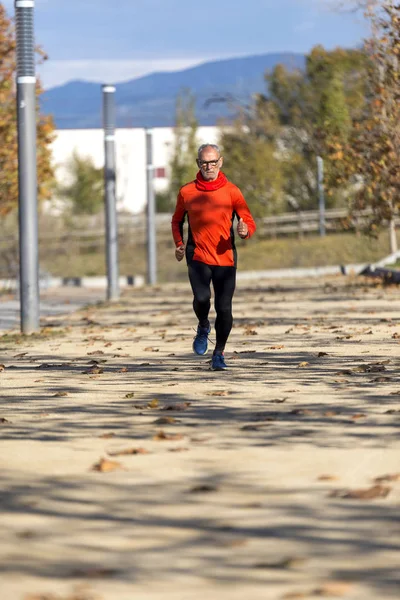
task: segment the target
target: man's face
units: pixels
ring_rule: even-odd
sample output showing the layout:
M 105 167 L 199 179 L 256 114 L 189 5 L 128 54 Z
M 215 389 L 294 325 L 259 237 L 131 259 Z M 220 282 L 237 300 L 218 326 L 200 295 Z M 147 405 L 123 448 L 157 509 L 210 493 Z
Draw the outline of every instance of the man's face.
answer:
M 207 147 L 202 151 L 198 160 L 197 159 L 197 164 L 200 169 L 202 175 L 204 179 L 208 181 L 212 181 L 216 179 L 222 166 L 223 162 L 223 158 L 219 156 L 218 152 L 212 147 Z

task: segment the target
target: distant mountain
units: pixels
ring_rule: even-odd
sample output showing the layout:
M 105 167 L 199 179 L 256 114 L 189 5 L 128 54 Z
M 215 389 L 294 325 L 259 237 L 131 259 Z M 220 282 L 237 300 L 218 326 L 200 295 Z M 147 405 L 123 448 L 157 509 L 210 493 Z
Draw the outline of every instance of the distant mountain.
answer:
M 178 93 L 184 88 L 190 88 L 196 99 L 196 112 L 200 125 L 215 125 L 218 119 L 232 117 L 238 105 L 248 104 L 255 93 L 266 93 L 264 77 L 265 71 L 271 71 L 279 62 L 291 70 L 305 68 L 305 55 L 289 53 L 259 55 L 208 62 L 195 67 L 179 71 L 155 73 L 126 82 L 116 84 L 117 127 L 152 127 L 173 126 L 175 119 L 175 103 Z M 101 106 L 101 84 L 83 81 L 72 81 L 64 85 L 47 90 L 42 96 L 41 103 L 43 112 L 54 115 L 56 127 L 60 129 L 97 128 L 102 127 Z

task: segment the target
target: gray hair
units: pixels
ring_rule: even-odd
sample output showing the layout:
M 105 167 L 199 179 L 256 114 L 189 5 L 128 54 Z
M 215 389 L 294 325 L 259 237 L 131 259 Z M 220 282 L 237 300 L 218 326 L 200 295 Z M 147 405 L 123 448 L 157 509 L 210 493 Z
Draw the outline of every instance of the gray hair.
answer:
M 207 148 L 211 148 L 217 151 L 219 156 L 221 156 L 221 152 L 219 146 L 215 144 L 205 143 L 206 144 L 202 144 L 198 149 L 198 158 L 200 158 L 201 153 Z

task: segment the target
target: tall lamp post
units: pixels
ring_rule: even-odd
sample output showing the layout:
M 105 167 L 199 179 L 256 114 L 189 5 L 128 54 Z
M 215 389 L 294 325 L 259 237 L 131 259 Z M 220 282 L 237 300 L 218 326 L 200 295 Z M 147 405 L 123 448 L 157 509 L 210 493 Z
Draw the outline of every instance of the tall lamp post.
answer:
M 104 144 L 105 160 L 104 173 L 105 195 L 106 239 L 107 292 L 107 300 L 115 300 L 119 298 L 118 254 L 118 238 L 116 204 L 116 172 L 115 149 L 115 87 L 110 85 L 103 85 L 103 110 Z
M 18 157 L 19 204 L 20 294 L 21 330 L 23 334 L 29 334 L 37 331 L 40 327 L 39 306 L 39 275 L 38 242 L 37 183 L 36 144 L 36 87 L 34 37 L 34 0 L 15 0 L 17 75 L 16 79 L 17 87 Z

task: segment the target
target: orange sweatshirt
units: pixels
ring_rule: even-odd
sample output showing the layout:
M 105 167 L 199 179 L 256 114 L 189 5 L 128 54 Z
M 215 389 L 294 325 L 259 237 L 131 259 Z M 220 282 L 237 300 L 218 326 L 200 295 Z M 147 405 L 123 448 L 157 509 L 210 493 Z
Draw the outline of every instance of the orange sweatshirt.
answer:
M 188 220 L 188 239 L 186 245 L 186 255 L 187 261 L 196 260 L 209 265 L 228 266 L 236 266 L 237 261 L 233 227 L 234 217 L 242 218 L 248 227 L 248 238 L 255 232 L 256 226 L 243 195 L 237 186 L 227 180 L 225 184 L 218 189 L 209 191 L 199 190 L 194 180 L 181 188 L 178 197 L 175 211 L 172 218 L 172 233 L 176 248 L 184 244 L 183 235 L 183 225 L 186 215 Z

